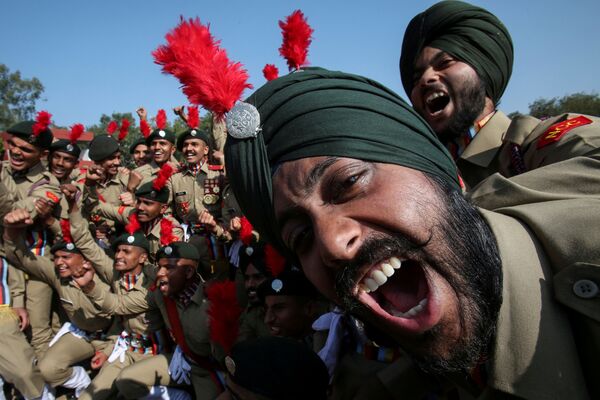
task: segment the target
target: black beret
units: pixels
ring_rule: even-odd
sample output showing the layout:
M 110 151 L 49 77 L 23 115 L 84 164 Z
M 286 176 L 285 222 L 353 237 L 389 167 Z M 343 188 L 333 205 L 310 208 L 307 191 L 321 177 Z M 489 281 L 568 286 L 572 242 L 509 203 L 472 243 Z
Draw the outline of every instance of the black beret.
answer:
M 262 283 L 258 288 L 257 293 L 263 302 L 266 296 L 290 296 L 313 297 L 317 297 L 317 291 L 300 270 L 296 268 L 292 268 L 283 271 L 281 274 L 276 277 L 271 278 Z
M 133 154 L 137 146 L 142 144 L 146 146 L 147 146 L 146 139 L 142 137 L 140 137 L 130 146 L 129 150 L 129 154 Z
M 265 244 L 264 242 L 254 242 L 246 246 L 247 245 L 242 245 L 239 250 L 239 268 L 244 274 L 249 264 L 251 264 L 260 272 L 265 275 L 270 276 L 270 272 L 265 263 L 265 254 L 264 250 Z
M 135 193 L 136 197 L 146 198 L 147 199 L 165 204 L 169 202 L 170 192 L 166 184 L 162 189 L 157 191 L 153 187 L 153 181 L 146 183 L 142 185 L 137 189 Z
M 151 144 L 153 140 L 158 139 L 164 139 L 172 143 L 174 145 L 176 141 L 176 137 L 175 133 L 167 129 L 155 129 L 148 137 L 145 142 L 149 145 Z
M 10 127 L 7 132 L 26 141 L 35 146 L 44 149 L 49 149 L 51 145 L 53 140 L 53 136 L 52 131 L 48 128 L 41 132 L 37 136 L 33 135 L 33 127 L 36 122 L 34 121 L 22 121 Z
M 60 151 L 71 155 L 79 158 L 81 151 L 80 147 L 76 144 L 72 144 L 71 141 L 64 139 L 60 139 L 60 140 L 53 142 L 50 147 L 50 152 Z
M 96 136 L 90 143 L 89 148 L 89 158 L 96 162 L 101 161 L 109 157 L 115 153 L 120 149 L 118 141 L 111 136 L 104 134 Z
M 157 261 L 162 258 L 175 258 L 180 259 L 180 258 L 193 260 L 198 261 L 200 260 L 200 256 L 198 251 L 195 246 L 189 243 L 183 242 L 174 242 L 170 244 L 159 249 L 155 257 Z
M 238 385 L 256 394 L 279 400 L 326 400 L 329 378 L 326 366 L 316 353 L 304 344 L 288 338 L 278 337 L 262 337 L 257 339 L 238 343 L 233 348 L 230 356 L 226 357 L 225 362 L 230 378 Z
M 58 240 L 51 248 L 51 254 L 55 254 L 58 251 L 63 251 L 71 253 L 80 254 L 81 254 L 80 250 L 71 242 L 67 242 L 63 240 Z
M 150 247 L 149 242 L 146 237 L 142 232 L 138 231 L 132 234 L 126 233 L 121 235 L 114 240 L 112 244 L 113 251 L 116 251 L 117 247 L 122 244 L 127 245 L 135 246 L 143 249 L 147 252 L 150 252 Z
M 201 139 L 209 147 L 210 141 L 208 135 L 204 132 L 197 129 L 189 129 L 178 135 L 177 141 L 177 150 L 182 151 L 184 141 L 189 138 Z

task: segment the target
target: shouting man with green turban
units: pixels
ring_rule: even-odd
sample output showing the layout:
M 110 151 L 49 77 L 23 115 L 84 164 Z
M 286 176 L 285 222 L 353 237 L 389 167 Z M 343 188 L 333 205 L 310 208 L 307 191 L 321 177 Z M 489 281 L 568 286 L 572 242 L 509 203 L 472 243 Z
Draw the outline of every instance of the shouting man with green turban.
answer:
M 600 143 L 599 118 L 572 114 L 565 114 L 542 121 L 530 116 L 522 116 L 512 120 L 496 109 L 511 77 L 513 62 L 513 44 L 508 30 L 496 16 L 484 9 L 459 1 L 442 1 L 414 17 L 406 28 L 400 60 L 400 69 L 403 86 L 415 109 L 431 126 L 457 162 L 462 176 L 468 186 L 472 187 L 491 174 L 498 172 L 505 176 L 513 176 L 538 167 L 580 155 L 596 153 Z
M 525 398 L 561 397 L 584 398 L 598 393 L 597 379 L 593 379 L 600 357 L 598 322 L 600 249 L 597 244 L 600 209 L 597 199 L 600 192 L 599 159 L 580 157 L 506 179 L 496 174 L 469 195 L 476 204 L 483 204 L 488 210 L 476 207 L 463 197 L 453 159 L 426 122 L 394 92 L 364 77 L 316 68 L 307 68 L 269 82 L 231 110 L 227 117 L 228 136 L 224 154 L 232 188 L 244 213 L 257 231 L 289 256 L 296 259 L 310 281 L 324 295 L 359 318 L 377 345 L 404 349 L 421 371 L 458 385 L 473 396 L 494 396 L 500 392 Z M 413 393 L 388 377 L 386 389 L 396 396 Z M 564 179 L 566 172 L 572 176 L 586 175 L 586 185 L 573 185 L 573 179 Z M 398 372 L 402 384 L 416 385 L 420 379 L 405 379 L 411 374 Z M 543 169 L 554 181 L 538 179 Z M 422 386 L 420 396 L 432 391 L 432 386 Z

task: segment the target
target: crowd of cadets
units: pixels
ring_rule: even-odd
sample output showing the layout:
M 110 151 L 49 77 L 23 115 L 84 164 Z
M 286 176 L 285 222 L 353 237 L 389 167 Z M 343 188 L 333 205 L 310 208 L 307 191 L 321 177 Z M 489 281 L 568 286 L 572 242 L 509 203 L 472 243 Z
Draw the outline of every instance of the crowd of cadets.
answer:
M 35 121 L 24 121 L 8 129 L 8 160 L 3 161 L 0 179 L 2 230 L 1 263 L 2 288 L 0 370 L 7 394 L 11 386 L 26 399 L 51 399 L 57 396 L 74 396 L 81 399 L 140 398 L 214 399 L 228 386 L 250 379 L 258 392 L 278 398 L 277 391 L 292 385 L 285 378 L 253 379 L 262 366 L 272 366 L 278 352 L 298 360 L 292 368 L 311 367 L 301 373 L 316 384 L 294 389 L 303 398 L 320 398 L 330 380 L 325 366 L 311 349 L 322 347 L 326 340 L 313 340 L 313 322 L 330 309 L 298 269 L 285 268 L 287 263 L 271 246 L 264 244 L 241 213 L 228 186 L 222 153 L 225 137 L 224 123 L 216 121 L 210 133 L 198 129 L 197 109 L 190 107 L 187 116 L 181 107 L 174 112 L 188 123 L 188 129 L 178 134 L 166 128 L 166 116 L 162 109 L 156 117 L 156 128 L 150 131 L 144 108 L 139 110 L 141 134 L 128 150 L 119 143 L 129 129 L 129 124 L 122 124 L 116 139 L 116 124 L 109 125 L 109 134 L 97 135 L 89 144 L 90 167 L 78 169 L 81 150 L 76 142 L 84 126 L 73 125 L 69 140 L 53 140 L 49 114 L 41 111 Z M 301 344 L 258 342 L 255 347 L 230 348 L 235 342 L 281 335 Z M 121 152 L 129 150 L 137 167 L 133 171 L 122 166 Z M 262 364 L 254 355 L 259 348 L 264 357 Z

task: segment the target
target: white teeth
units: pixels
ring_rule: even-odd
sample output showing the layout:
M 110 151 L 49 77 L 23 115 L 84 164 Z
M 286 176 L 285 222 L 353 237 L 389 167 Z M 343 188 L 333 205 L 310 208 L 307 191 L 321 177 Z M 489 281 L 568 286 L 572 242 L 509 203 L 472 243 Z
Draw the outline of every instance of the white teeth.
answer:
M 445 93 L 441 92 L 435 92 L 433 93 L 427 97 L 426 102 L 429 103 L 435 99 L 439 97 L 445 96 Z
M 371 277 L 377 284 L 379 286 L 383 285 L 387 280 L 387 278 L 385 274 L 380 270 L 378 269 L 376 269 L 371 272 Z
M 398 258 L 394 257 L 391 257 L 389 260 L 390 265 L 395 269 L 397 270 L 398 269 L 401 267 L 401 262 Z
M 371 292 L 372 292 L 378 289 L 379 285 L 376 282 L 376 281 L 370 278 L 366 278 L 365 280 L 364 278 L 364 283 L 368 288 Z
M 394 274 L 395 270 L 394 269 L 391 265 L 387 263 L 383 263 L 382 265 L 381 263 L 381 269 L 383 273 L 384 273 L 386 277 L 390 277 Z
M 391 310 L 390 312 L 393 316 L 397 317 L 406 318 L 411 318 L 415 316 L 424 310 L 428 303 L 428 299 L 424 298 L 415 306 L 409 310 L 403 313 L 399 311 L 395 310 Z

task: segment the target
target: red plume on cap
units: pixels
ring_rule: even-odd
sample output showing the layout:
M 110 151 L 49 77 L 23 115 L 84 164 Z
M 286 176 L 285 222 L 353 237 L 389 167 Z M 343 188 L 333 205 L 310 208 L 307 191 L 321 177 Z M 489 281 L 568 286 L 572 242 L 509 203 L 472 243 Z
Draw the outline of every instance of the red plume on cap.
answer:
M 140 229 L 141 227 L 140 223 L 138 219 L 137 213 L 132 213 L 129 217 L 127 225 L 125 227 L 125 231 L 132 235 Z
M 145 138 L 147 138 L 150 134 L 151 133 L 151 129 L 147 121 L 145 120 L 141 120 L 140 123 L 140 130 Z
M 70 223 L 68 219 L 61 219 L 60 222 L 60 227 L 62 232 L 63 240 L 64 242 L 69 243 L 73 243 L 73 241 L 70 230 Z
M 244 89 L 253 87 L 248 82 L 248 73 L 243 68 L 241 63 L 229 61 L 225 50 L 219 47 L 220 41 L 214 39 L 209 30 L 208 26 L 202 25 L 198 18 L 186 20 L 182 18 L 181 22 L 165 36 L 167 44 L 160 46 L 152 53 L 156 64 L 161 65 L 163 73 L 170 74 L 176 77 L 182 85 L 184 94 L 188 97 L 190 103 L 200 105 L 212 112 L 218 120 L 222 120 L 225 113 L 229 111 L 241 97 Z
M 199 116 L 198 107 L 196 106 L 191 106 L 189 107 L 188 108 L 188 112 L 187 123 L 190 129 L 195 129 L 199 127 L 200 120 Z
M 129 130 L 130 125 L 130 121 L 129 120 L 125 118 L 126 119 L 122 119 L 120 128 L 119 129 L 118 141 L 122 141 L 127 135 Z
M 253 239 L 253 227 L 249 221 L 244 215 L 240 219 L 241 227 L 239 235 L 239 237 L 243 244 L 246 246 L 250 245 Z
M 269 81 L 279 78 L 278 77 L 279 72 L 278 69 L 275 65 L 271 64 L 266 64 L 264 68 L 263 69 L 263 74 L 266 80 Z
M 70 133 L 69 137 L 70 143 L 74 145 L 84 132 L 84 128 L 85 129 L 83 124 L 77 123 L 79 124 L 74 124 L 70 129 Z
M 307 63 L 308 48 L 311 42 L 311 37 L 313 30 L 308 24 L 303 14 L 300 10 L 296 10 L 291 15 L 287 17 L 285 21 L 279 21 L 279 25 L 282 30 L 283 40 L 282 46 L 278 49 L 280 53 L 286 60 L 290 70 L 296 69 L 297 70 Z
M 166 246 L 179 239 L 173 234 L 173 222 L 166 218 L 162 218 L 160 224 L 160 246 Z
M 161 110 L 158 110 L 156 118 L 156 125 L 158 129 L 165 129 L 167 120 L 166 113 L 164 109 L 159 109 Z
M 206 289 L 206 295 L 209 302 L 207 313 L 209 320 L 209 336 L 212 341 L 222 346 L 225 352 L 229 353 L 233 345 L 237 339 L 239 327 L 239 320 L 242 310 L 238 302 L 236 292 L 236 284 L 232 281 L 225 281 L 211 283 Z
M 168 163 L 164 163 L 153 182 L 152 187 L 154 190 L 158 191 L 162 190 L 165 186 L 169 178 L 170 178 L 174 171 L 171 165 L 167 162 Z
M 277 277 L 284 271 L 286 262 L 285 258 L 278 253 L 272 245 L 266 244 L 264 249 L 265 259 L 265 264 L 270 271 L 273 277 Z
M 117 130 L 118 126 L 118 125 L 116 121 L 112 121 L 108 124 L 107 129 L 107 131 L 109 135 L 111 135 Z
M 42 132 L 46 130 L 50 124 L 52 115 L 46 111 L 40 111 L 37 115 L 36 117 L 36 121 L 32 128 L 33 134 L 33 135 L 37 137 Z

